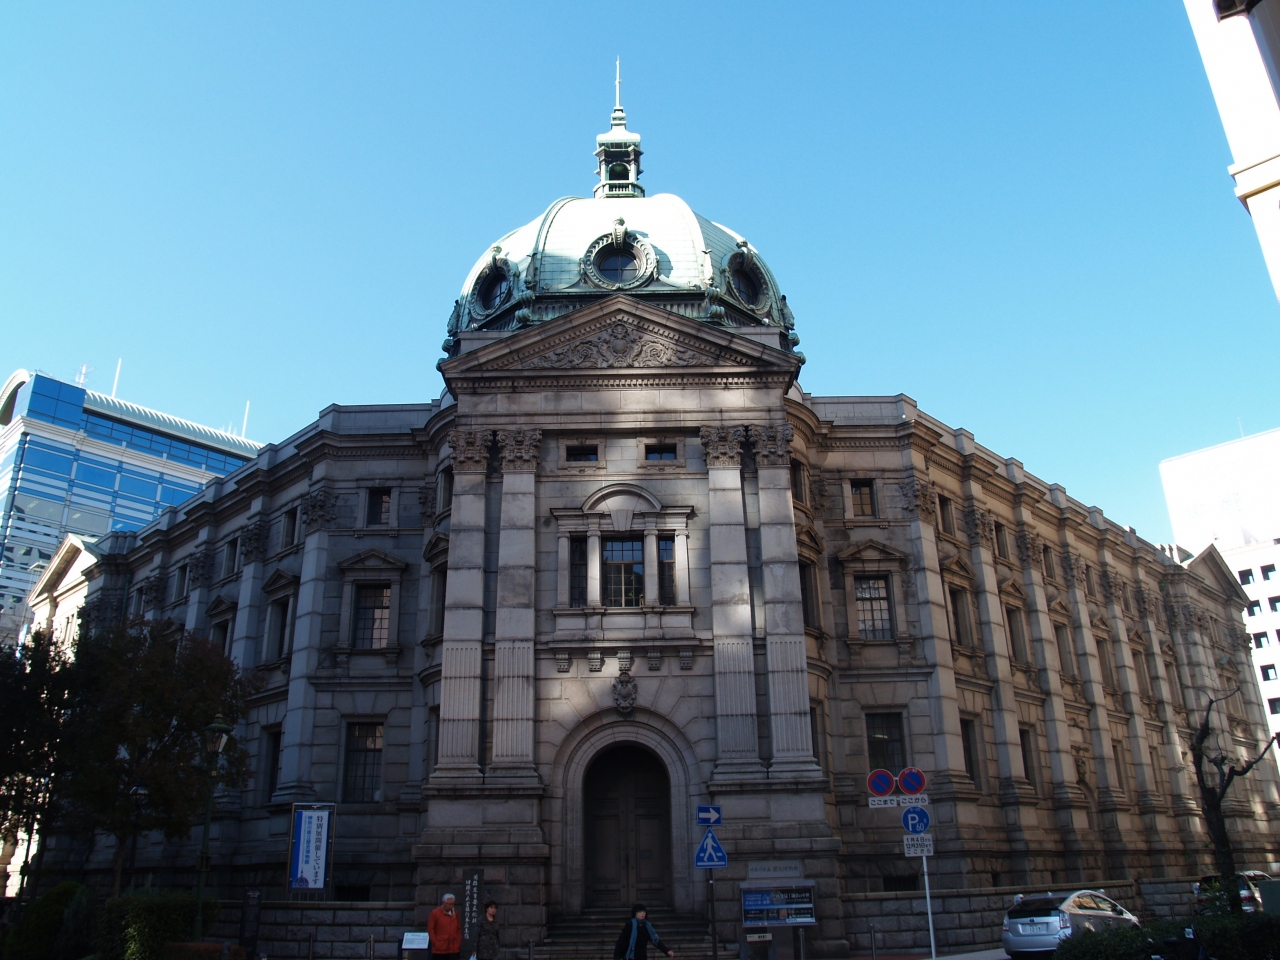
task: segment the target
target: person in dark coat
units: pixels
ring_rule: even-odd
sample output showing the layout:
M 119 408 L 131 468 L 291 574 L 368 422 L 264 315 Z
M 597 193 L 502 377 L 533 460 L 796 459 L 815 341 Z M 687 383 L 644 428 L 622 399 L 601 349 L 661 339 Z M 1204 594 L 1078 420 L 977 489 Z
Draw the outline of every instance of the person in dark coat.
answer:
M 647 946 L 651 943 L 660 951 L 665 953 L 668 957 L 674 957 L 674 951 L 661 941 L 653 927 L 647 920 L 647 910 L 643 904 L 634 904 L 632 910 L 632 918 L 625 923 L 614 949 L 614 960 L 647 960 Z
M 499 928 L 496 920 L 497 906 L 496 902 L 492 900 L 485 904 L 485 916 L 478 922 L 476 947 L 474 953 L 476 960 L 498 960 L 500 955 Z

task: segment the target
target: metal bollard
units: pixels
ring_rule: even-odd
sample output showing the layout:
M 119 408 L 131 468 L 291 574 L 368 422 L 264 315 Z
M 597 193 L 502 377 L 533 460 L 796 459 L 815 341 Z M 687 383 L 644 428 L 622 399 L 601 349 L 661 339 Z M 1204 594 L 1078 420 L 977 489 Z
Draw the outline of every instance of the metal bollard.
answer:
M 874 923 L 870 923 L 871 939 L 871 948 L 872 960 L 877 960 L 876 937 L 876 928 Z
M 534 947 L 534 940 L 530 937 L 528 944 L 528 960 L 535 960 Z
M 367 960 L 374 960 L 374 937 L 371 933 L 367 942 Z

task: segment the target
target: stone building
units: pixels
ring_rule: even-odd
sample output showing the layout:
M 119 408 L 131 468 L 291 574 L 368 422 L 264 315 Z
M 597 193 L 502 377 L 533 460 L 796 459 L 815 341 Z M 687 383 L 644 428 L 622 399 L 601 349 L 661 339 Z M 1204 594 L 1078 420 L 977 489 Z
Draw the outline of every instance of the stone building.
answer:
M 214 885 L 227 896 L 250 884 L 282 890 L 291 801 L 337 801 L 336 898 L 416 899 L 424 913 L 469 868 L 481 867 L 515 946 L 563 918 L 642 900 L 685 913 L 706 909 L 704 873 L 693 868 L 696 805 L 721 804 L 730 866 L 717 875 L 721 937 L 733 939 L 737 882 L 775 867 L 816 881 L 819 953 L 848 952 L 843 893 L 915 889 L 919 861 L 903 859 L 897 812 L 868 808 L 867 772 L 915 766 L 926 772 L 937 847 L 933 883 L 955 889 L 1198 873 L 1207 859 L 1186 756 L 1191 728 L 1208 695 L 1241 686 L 1219 712 L 1224 750 L 1254 754 L 1267 734 L 1240 615 L 1246 598 L 1212 548 L 1186 565 L 918 408 L 909 397 L 813 397 L 801 391 L 792 313 L 756 246 L 670 195 L 643 196 L 639 142 L 619 108 L 597 145 L 601 179 L 595 198 L 558 200 L 537 220 L 501 238 L 472 268 L 449 322 L 442 400 L 419 405 L 339 406 L 139 532 L 106 536 L 88 573 L 90 619 L 130 612 L 172 617 L 214 637 L 266 682 L 240 733 L 258 759 L 252 784 L 219 804 L 213 849 Z M 1275 869 L 1280 799 L 1271 767 L 1240 782 L 1231 811 L 1243 862 Z M 155 842 L 138 851 L 143 869 L 190 870 L 192 848 Z M 110 851 L 62 842 L 62 863 L 106 864 Z

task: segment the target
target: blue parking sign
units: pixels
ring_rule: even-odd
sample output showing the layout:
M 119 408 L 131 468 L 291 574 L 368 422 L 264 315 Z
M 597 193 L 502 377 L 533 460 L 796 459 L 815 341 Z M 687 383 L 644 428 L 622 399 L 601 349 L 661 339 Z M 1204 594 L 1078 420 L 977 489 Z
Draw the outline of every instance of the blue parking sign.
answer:
M 903 827 L 908 833 L 917 835 L 925 833 L 929 828 L 931 820 L 926 808 L 917 806 L 907 808 L 901 816 Z

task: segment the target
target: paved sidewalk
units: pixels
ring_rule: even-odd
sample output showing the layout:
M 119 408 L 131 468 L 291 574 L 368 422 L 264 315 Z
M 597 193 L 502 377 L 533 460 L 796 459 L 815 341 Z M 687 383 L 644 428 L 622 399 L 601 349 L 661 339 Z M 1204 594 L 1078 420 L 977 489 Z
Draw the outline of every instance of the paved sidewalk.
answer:
M 1003 948 L 997 948 L 958 954 L 939 954 L 939 960 L 970 960 L 1008 960 L 1007 955 Z M 929 960 L 930 956 L 928 952 L 916 952 L 906 953 L 882 951 L 878 951 L 876 960 Z M 867 960 L 872 956 L 868 953 L 861 953 L 856 955 L 857 960 Z

